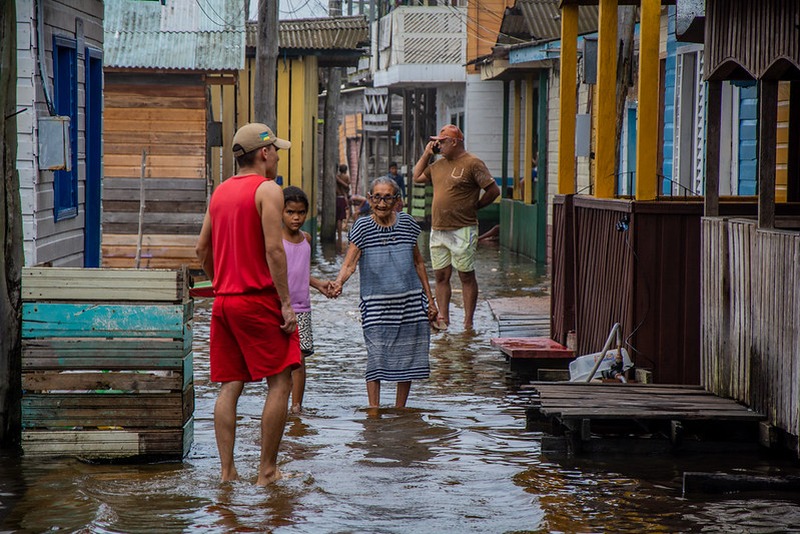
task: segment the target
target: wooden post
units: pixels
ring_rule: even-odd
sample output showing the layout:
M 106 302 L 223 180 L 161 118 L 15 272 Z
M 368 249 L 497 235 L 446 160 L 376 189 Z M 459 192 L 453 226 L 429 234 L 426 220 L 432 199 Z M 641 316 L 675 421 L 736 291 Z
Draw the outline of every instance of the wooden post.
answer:
M 578 5 L 563 5 L 561 9 L 561 44 L 560 67 L 559 100 L 558 149 L 558 194 L 575 194 L 575 138 L 577 103 L 576 87 L 577 81 L 577 43 L 578 21 Z
M 0 207 L 0 282 L 0 444 L 9 445 L 18 435 L 20 422 L 19 401 L 21 394 L 21 323 L 21 271 L 24 259 L 23 254 L 22 222 L 19 177 L 16 169 L 17 137 L 16 100 L 17 66 L 16 2 L 10 1 L 0 4 L 0 131 L 2 135 L 0 146 L 0 167 L 2 174 L 2 188 L 5 200 Z M 24 113 L 34 113 L 29 109 Z
M 538 230 L 536 253 L 536 262 L 545 263 L 548 249 L 547 244 L 548 183 L 548 161 L 547 157 L 548 137 L 548 93 L 549 73 L 548 69 L 539 69 L 537 126 L 538 130 L 537 143 L 537 189 L 536 196 L 537 208 Z
M 521 98 L 522 88 L 521 79 L 516 79 L 514 87 L 514 140 L 512 165 L 514 200 L 522 200 L 522 193 L 520 189 L 520 164 L 519 166 L 521 147 L 520 149 L 521 139 L 521 112 L 522 96 Z
M 616 95 L 618 0 L 599 0 L 598 45 L 597 123 L 598 125 L 595 166 L 595 196 L 599 198 L 613 198 L 615 194 L 615 171 L 616 137 L 610 125 L 616 124 Z
M 776 161 L 777 119 L 778 81 L 773 80 L 763 80 L 759 80 L 758 152 L 758 220 L 760 228 L 774 228 L 775 222 L 775 195 Z
M 706 175 L 704 205 L 704 215 L 708 217 L 715 217 L 719 215 L 719 185 L 720 163 L 720 133 L 721 111 L 721 96 L 722 82 L 718 80 L 709 80 L 707 86 L 707 98 L 706 149 L 705 171 Z
M 141 165 L 140 180 L 138 225 L 137 238 L 137 245 L 135 259 L 135 268 L 140 269 L 141 252 L 143 235 L 143 222 L 145 206 L 145 182 L 146 160 L 146 151 L 144 148 L 142 151 Z
M 523 191 L 524 195 L 523 202 L 530 205 L 534 199 L 533 182 L 531 177 L 533 153 L 534 149 L 533 137 L 536 130 L 536 126 L 534 122 L 535 112 L 538 103 L 534 99 L 534 80 L 533 75 L 529 75 L 526 79 L 526 91 L 525 100 L 526 104 L 525 123 L 525 130 L 526 132 L 524 152 L 523 178 L 522 182 L 526 184 Z
M 659 46 L 661 1 L 657 0 L 642 0 L 640 18 L 640 31 L 637 130 L 636 165 L 636 200 L 654 200 L 657 196 L 658 129 L 659 83 Z
M 278 51 L 278 2 L 271 0 L 259 0 L 258 7 L 258 16 L 256 58 L 256 73 L 254 103 L 256 121 L 264 123 L 272 128 L 276 128 L 276 70 Z

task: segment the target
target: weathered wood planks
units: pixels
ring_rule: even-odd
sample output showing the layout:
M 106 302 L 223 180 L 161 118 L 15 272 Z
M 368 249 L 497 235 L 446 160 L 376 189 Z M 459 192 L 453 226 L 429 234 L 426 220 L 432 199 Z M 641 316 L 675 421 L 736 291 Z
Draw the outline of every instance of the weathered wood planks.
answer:
M 652 438 L 648 441 L 670 441 L 672 448 L 680 447 L 684 441 L 701 442 L 716 442 L 731 441 L 758 446 L 758 424 L 765 419 L 764 415 L 750 410 L 732 400 L 718 397 L 698 386 L 579 383 L 562 382 L 556 383 L 538 382 L 526 387 L 536 393 L 528 412 L 528 428 L 539 428 L 567 440 L 563 450 L 575 453 L 594 450 L 619 448 L 618 453 L 630 453 L 634 450 L 650 450 L 663 446 L 655 442 L 649 447 L 631 447 L 630 439 Z M 598 447 L 594 441 L 607 439 L 606 447 Z
M 178 460 L 188 452 L 192 434 L 191 425 L 194 403 L 191 342 L 193 305 L 188 292 L 188 274 L 185 268 L 178 271 L 161 271 L 97 269 L 30 268 L 23 271 L 23 317 L 22 402 L 23 452 L 27 455 L 64 455 L 98 458 L 165 457 Z
M 703 323 L 704 327 L 702 366 L 706 370 L 702 385 L 717 394 L 731 397 L 767 415 L 769 423 L 797 440 L 800 435 L 800 233 L 780 230 L 758 229 L 755 219 L 703 219 L 704 245 Z

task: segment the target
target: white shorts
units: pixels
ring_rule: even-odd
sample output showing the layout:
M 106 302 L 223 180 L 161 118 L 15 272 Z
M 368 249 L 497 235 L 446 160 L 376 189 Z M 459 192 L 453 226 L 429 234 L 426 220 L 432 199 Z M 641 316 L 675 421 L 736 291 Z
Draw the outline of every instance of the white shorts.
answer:
M 433 270 L 440 270 L 452 265 L 457 271 L 464 272 L 474 271 L 475 256 L 477 247 L 478 226 L 474 225 L 454 230 L 431 230 L 430 241 L 430 253 Z

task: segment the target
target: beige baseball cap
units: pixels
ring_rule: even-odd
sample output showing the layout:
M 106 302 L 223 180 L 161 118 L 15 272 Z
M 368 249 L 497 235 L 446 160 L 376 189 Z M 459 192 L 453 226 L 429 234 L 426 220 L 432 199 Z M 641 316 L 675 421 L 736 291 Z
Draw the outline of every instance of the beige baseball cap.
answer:
M 249 123 L 238 129 L 233 138 L 232 147 L 234 156 L 239 156 L 260 148 L 274 144 L 278 149 L 289 149 L 292 142 L 276 137 L 271 129 L 263 123 Z

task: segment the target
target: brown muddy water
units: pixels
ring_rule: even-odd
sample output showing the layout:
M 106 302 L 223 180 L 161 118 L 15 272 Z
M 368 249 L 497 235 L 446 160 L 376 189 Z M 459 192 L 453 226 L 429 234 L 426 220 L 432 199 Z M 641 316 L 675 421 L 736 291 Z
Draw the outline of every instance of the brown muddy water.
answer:
M 794 467 L 752 456 L 700 457 L 694 456 L 610 457 L 576 460 L 544 457 L 540 452 L 540 433 L 525 431 L 525 407 L 530 403 L 498 351 L 490 346 L 490 338 L 497 335 L 497 324 L 485 299 L 540 294 L 548 289 L 547 281 L 530 262 L 493 246 L 481 247 L 477 270 L 481 291 L 473 336 L 460 333 L 460 328 L 432 336 L 431 379 L 413 384 L 407 410 L 382 409 L 377 417 L 367 415 L 363 374 L 366 360 L 358 317 L 358 276 L 352 277 L 341 298 L 330 302 L 317 293 L 313 296 L 316 354 L 309 359 L 305 414 L 289 419 L 279 459 L 286 478 L 267 488 L 255 487 L 259 418 L 266 386 L 249 385 L 240 402 L 236 458 L 242 481 L 220 485 L 211 414 L 218 385 L 208 382 L 209 300 L 196 302 L 194 359 L 196 399 L 194 445 L 184 462 L 137 465 L 96 465 L 69 459 L 46 460 L 12 456 L 0 457 L 0 532 L 201 532 L 352 533 L 659 532 L 800 532 L 800 499 L 795 495 L 734 495 L 685 499 L 680 495 L 683 471 L 793 472 Z M 342 256 L 330 252 L 318 255 L 313 272 L 322 278 L 335 277 Z M 457 280 L 452 323 L 457 326 L 462 316 Z M 385 384 L 382 401 L 387 407 L 393 403 L 394 387 Z

